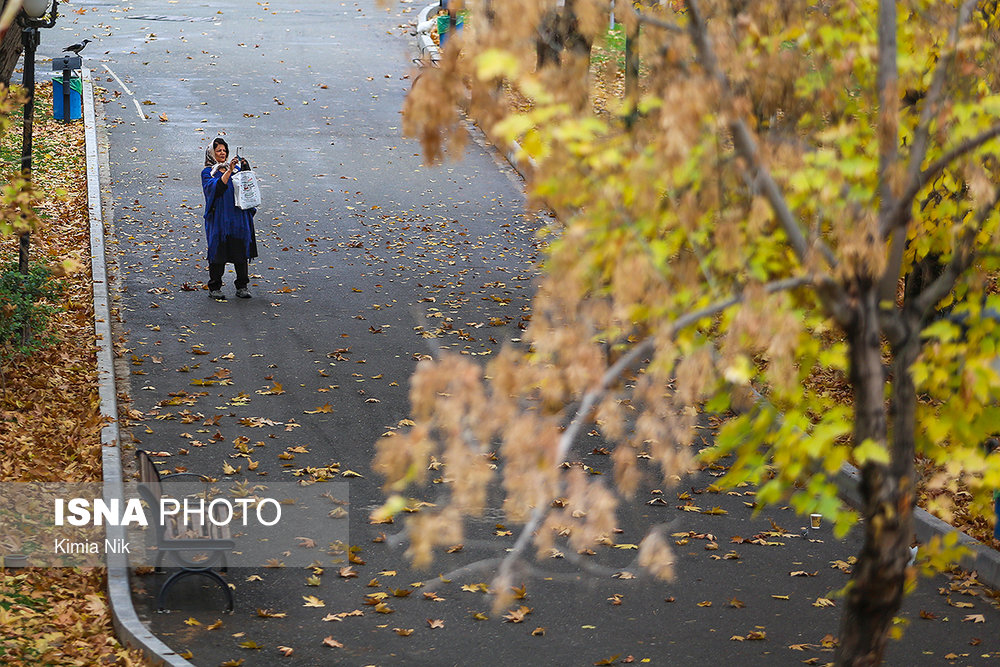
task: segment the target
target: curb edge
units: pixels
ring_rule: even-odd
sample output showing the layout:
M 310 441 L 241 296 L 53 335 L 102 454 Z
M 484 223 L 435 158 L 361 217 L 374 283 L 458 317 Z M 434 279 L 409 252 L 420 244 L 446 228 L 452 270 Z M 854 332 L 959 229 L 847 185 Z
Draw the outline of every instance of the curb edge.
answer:
M 979 581 L 988 587 L 996 590 L 1000 589 L 1000 553 L 917 506 L 914 512 L 914 531 L 919 542 L 926 542 L 936 535 L 944 536 L 950 533 L 957 533 L 959 544 L 970 550 L 957 565 L 963 569 L 977 572 Z M 861 508 L 861 498 L 858 488 L 860 473 L 856 467 L 845 462 L 842 466 L 836 480 L 842 500 L 856 510 Z

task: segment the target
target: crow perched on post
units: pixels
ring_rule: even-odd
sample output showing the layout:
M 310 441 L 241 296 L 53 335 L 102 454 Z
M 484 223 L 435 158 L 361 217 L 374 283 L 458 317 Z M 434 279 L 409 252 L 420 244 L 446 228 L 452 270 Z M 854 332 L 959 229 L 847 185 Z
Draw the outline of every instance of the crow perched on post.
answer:
M 93 40 L 85 39 L 80 43 L 75 44 L 65 47 L 62 52 L 69 52 L 74 54 L 79 55 L 82 50 L 86 47 L 86 45 Z

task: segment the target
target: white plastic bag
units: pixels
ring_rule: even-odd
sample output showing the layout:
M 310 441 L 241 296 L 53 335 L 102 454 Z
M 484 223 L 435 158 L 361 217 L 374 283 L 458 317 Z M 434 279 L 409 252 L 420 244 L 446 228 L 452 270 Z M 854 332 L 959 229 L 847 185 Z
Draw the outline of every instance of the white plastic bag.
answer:
M 255 175 L 250 169 L 236 172 L 231 178 L 234 189 L 235 203 L 236 207 L 245 210 L 259 207 L 261 203 L 261 197 L 259 185 Z

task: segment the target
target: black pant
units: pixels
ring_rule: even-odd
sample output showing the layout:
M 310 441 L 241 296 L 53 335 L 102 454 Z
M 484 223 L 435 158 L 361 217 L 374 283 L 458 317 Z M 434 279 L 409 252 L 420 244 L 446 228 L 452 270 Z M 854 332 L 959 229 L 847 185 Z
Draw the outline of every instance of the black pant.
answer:
M 219 263 L 209 263 L 209 269 L 210 279 L 208 283 L 209 290 L 220 290 L 223 284 L 223 276 L 225 272 L 226 262 Z M 246 288 L 249 282 L 248 269 L 248 259 L 232 262 L 235 268 L 236 276 L 235 285 L 236 289 Z

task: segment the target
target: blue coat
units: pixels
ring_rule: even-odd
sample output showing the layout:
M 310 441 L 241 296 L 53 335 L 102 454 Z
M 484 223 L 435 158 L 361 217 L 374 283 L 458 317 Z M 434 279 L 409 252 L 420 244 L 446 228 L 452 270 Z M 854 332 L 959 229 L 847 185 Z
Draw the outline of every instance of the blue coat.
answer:
M 234 188 L 222 181 L 222 171 L 218 169 L 213 177 L 210 167 L 205 167 L 201 175 L 205 201 L 205 213 L 204 217 L 208 248 L 207 258 L 210 263 L 221 263 L 241 261 L 257 257 L 257 252 L 253 217 L 256 209 L 244 210 L 236 208 L 234 198 Z

